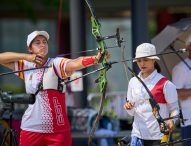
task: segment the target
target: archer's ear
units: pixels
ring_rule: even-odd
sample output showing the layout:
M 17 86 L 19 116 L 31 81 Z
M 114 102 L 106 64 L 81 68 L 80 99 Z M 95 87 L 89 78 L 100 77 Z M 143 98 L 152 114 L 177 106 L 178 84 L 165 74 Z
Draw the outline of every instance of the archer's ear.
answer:
M 31 53 L 32 53 L 32 51 L 31 47 L 28 47 L 28 52 Z
M 154 64 L 157 63 L 157 60 L 155 59 L 153 59 Z

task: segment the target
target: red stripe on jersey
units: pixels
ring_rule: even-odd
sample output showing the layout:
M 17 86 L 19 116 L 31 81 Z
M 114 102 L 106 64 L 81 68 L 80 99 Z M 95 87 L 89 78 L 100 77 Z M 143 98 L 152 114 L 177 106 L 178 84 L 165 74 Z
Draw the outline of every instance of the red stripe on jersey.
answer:
M 152 95 L 154 96 L 154 98 L 157 102 L 158 103 L 167 103 L 164 95 L 163 90 L 165 84 L 168 79 L 166 78 L 161 78 L 156 84 L 151 91 Z
M 60 64 L 60 69 L 61 75 L 63 79 L 67 77 L 66 76 L 64 69 L 64 64 L 67 59 L 63 58 Z

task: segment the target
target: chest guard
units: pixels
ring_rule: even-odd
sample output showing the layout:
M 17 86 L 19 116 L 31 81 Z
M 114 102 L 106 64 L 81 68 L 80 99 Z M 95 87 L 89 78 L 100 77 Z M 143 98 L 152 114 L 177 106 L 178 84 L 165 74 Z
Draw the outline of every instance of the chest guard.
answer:
M 62 93 L 64 93 L 66 89 L 66 86 L 61 78 L 58 77 L 55 72 L 52 60 L 51 60 L 49 64 L 52 64 L 52 66 L 44 71 L 42 83 L 42 90 L 52 89 L 57 90 Z

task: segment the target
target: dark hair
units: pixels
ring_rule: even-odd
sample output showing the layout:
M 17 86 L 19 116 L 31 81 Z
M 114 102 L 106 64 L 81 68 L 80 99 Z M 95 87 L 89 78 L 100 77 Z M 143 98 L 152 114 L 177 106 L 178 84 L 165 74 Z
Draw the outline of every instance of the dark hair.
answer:
M 154 66 L 154 67 L 157 71 L 159 74 L 161 71 L 161 69 L 158 63 L 155 61 Z

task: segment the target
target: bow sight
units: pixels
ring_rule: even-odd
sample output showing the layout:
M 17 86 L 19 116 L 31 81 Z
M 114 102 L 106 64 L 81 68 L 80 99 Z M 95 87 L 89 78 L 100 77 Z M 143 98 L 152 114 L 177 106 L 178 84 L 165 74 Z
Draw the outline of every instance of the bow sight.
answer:
M 117 42 L 117 47 L 121 47 L 121 44 L 126 41 L 122 40 L 124 39 L 120 37 L 120 35 L 119 28 L 116 29 L 116 34 L 114 35 L 104 36 L 106 37 L 97 36 L 96 39 L 98 42 L 109 39 L 116 38 Z

